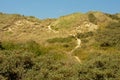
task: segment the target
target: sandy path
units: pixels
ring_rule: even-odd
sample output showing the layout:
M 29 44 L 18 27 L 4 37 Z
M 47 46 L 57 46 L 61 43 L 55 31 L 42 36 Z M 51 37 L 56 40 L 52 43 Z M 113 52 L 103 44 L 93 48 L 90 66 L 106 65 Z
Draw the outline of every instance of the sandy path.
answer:
M 68 54 L 72 55 L 72 53 L 76 50 L 81 47 L 81 40 L 78 38 L 74 36 L 76 39 L 77 44 L 75 48 L 71 50 L 72 51 Z M 81 63 L 81 59 L 80 61 L 79 57 L 75 56 L 72 56 L 80 63 Z
M 79 57 L 75 56 L 73 57 L 80 63 L 81 63 L 81 59 L 80 61 Z
M 49 30 L 55 33 L 58 33 L 58 31 L 53 30 L 50 25 L 48 26 L 47 26 Z
M 75 37 L 77 44 L 74 49 L 72 49 L 69 53 L 70 57 L 71 55 L 72 57 L 72 53 L 80 47 L 81 47 L 81 40 L 74 35 L 73 36 Z M 53 30 L 50 25 L 48 26 L 47 26 L 49 30 L 55 33 L 58 33 L 58 31 Z M 81 63 L 81 59 L 80 61 L 79 57 L 75 56 L 73 56 L 79 63 Z
M 72 49 L 70 53 L 72 54 L 74 51 L 80 47 L 81 47 L 81 40 L 75 37 L 77 41 L 77 46 L 73 49 Z

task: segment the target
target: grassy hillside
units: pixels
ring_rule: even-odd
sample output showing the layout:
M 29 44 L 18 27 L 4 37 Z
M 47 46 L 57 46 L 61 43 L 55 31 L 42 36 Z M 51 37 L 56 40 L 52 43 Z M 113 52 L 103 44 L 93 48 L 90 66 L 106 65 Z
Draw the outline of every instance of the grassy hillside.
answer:
M 120 59 L 120 18 L 118 13 L 116 14 L 112 14 L 99 12 L 95 12 L 91 11 L 92 12 L 84 13 L 75 13 L 57 18 L 58 19 L 44 19 L 44 20 L 36 18 L 33 16 L 25 16 L 17 14 L 10 14 L 0 13 L 0 80 L 120 80 L 120 65 L 119 67 Z

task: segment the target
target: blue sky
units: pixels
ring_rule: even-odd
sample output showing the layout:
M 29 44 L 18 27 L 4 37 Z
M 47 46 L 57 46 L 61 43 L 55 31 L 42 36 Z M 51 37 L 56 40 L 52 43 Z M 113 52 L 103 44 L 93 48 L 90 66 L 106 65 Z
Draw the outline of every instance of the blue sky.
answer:
M 120 11 L 120 0 L 0 0 L 0 12 L 8 13 L 12 14 L 10 13 L 14 13 L 30 16 L 35 16 L 39 18 L 57 18 L 57 17 L 69 14 L 76 12 L 82 12 L 84 13 L 92 10 L 93 11 L 100 11 L 110 13 L 119 13 Z

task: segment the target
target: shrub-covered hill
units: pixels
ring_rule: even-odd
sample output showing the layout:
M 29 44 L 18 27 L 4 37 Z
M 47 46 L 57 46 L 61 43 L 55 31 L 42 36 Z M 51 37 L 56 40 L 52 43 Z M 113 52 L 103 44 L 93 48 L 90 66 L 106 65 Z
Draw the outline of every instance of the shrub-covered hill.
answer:
M 120 59 L 120 17 L 118 13 L 116 14 L 111 14 L 100 12 L 96 12 L 90 11 L 92 12 L 84 13 L 75 13 L 57 18 L 58 19 L 47 19 L 41 20 L 32 16 L 27 16 L 16 14 L 10 14 L 0 13 L 0 80 L 120 80 L 120 65 L 119 67 Z

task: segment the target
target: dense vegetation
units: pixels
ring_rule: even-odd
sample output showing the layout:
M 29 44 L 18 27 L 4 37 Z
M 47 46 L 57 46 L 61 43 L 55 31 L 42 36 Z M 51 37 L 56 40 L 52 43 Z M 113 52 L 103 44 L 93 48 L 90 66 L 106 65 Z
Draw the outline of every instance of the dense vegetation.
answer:
M 80 64 L 73 59 L 73 60 L 68 56 L 64 54 L 56 53 L 52 52 L 46 53 L 45 52 L 43 48 L 41 52 L 40 50 L 33 49 L 36 48 L 36 44 L 32 46 L 31 47 L 31 43 L 26 43 L 26 45 L 29 45 L 27 49 L 29 50 L 22 50 L 20 49 L 25 49 L 25 47 L 21 48 L 17 48 L 19 50 L 16 50 L 17 44 L 16 46 L 15 44 L 14 47 L 10 46 L 6 47 L 3 45 L 4 49 L 0 51 L 0 79 L 3 80 L 47 80 L 84 80 L 107 80 L 105 79 L 114 80 L 119 80 L 120 72 L 120 66 L 118 65 L 120 62 L 120 53 L 108 53 L 110 54 L 96 53 L 90 54 L 88 58 L 82 63 L 84 64 Z M 42 53 L 38 55 L 34 53 Z
M 103 26 L 97 24 L 100 19 L 98 19 L 98 13 L 96 17 L 96 15 L 91 13 L 87 15 L 87 19 L 86 20 L 86 15 L 76 13 L 76 14 L 61 17 L 58 21 L 58 25 L 56 19 L 52 19 L 40 20 L 32 16 L 28 17 L 23 16 L 14 14 L 15 15 L 10 15 L 2 13 L 0 13 L 0 45 L 0 80 L 120 80 L 120 64 L 119 66 L 120 60 L 120 24 L 118 15 L 104 14 L 108 16 L 106 20 L 110 18 L 109 22 Z M 82 20 L 80 21 L 81 18 L 84 18 L 83 21 L 87 20 L 94 24 L 98 25 L 100 27 L 98 30 L 89 32 L 81 33 L 77 33 L 73 36 L 69 34 L 66 36 L 67 33 L 65 34 L 59 30 L 59 33 L 54 33 L 48 30 L 46 27 L 52 23 L 53 27 L 57 28 L 61 27 L 68 27 L 62 29 L 66 29 L 66 30 L 75 26 L 80 24 L 79 21 L 83 24 Z M 28 30 L 32 28 L 36 28 L 36 29 L 35 33 L 34 31 L 29 33 L 25 32 L 20 32 L 18 33 L 22 35 L 26 34 L 28 35 L 24 36 L 29 38 L 27 41 L 23 36 L 18 35 L 17 33 L 14 33 L 14 28 L 12 34 L 10 34 L 9 30 L 8 32 L 3 30 L 2 29 L 16 26 L 14 22 L 19 21 L 25 19 L 27 23 L 23 24 L 22 27 L 27 26 L 27 24 L 31 24 L 31 27 L 27 27 L 27 31 Z M 75 50 L 72 55 L 67 54 L 71 51 L 71 50 L 75 48 L 77 44 L 76 42 L 76 38 L 81 39 L 82 43 L 80 47 Z M 81 59 L 82 63 L 80 63 L 76 60 L 74 56 L 78 56 Z M 22 26 L 17 26 L 16 30 Z M 37 27 L 33 27 L 33 25 L 36 26 L 37 24 Z M 37 38 L 35 35 L 32 34 L 37 34 Z M 38 30 L 42 28 L 44 30 Z M 38 32 L 36 31 L 41 32 L 42 33 L 36 33 Z M 21 37 L 19 41 L 18 37 Z M 40 41 L 44 43 L 39 43 Z M 31 38 L 28 37 L 29 35 Z M 68 33 L 70 32 L 69 30 Z M 69 24 L 70 21 L 70 25 Z
M 98 31 L 97 38 L 95 39 L 99 42 L 101 47 L 113 47 L 119 49 L 120 49 L 120 30 L 119 32 L 120 28 L 120 23 L 111 23 L 105 28 L 107 29 Z

